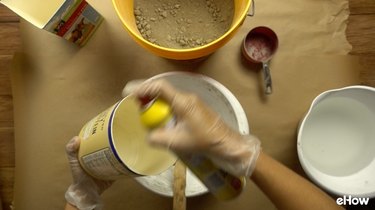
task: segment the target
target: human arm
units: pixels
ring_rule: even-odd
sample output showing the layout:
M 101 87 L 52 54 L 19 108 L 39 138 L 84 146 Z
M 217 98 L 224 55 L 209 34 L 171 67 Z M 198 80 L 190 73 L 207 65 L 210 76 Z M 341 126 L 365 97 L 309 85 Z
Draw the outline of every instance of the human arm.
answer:
M 100 210 L 102 207 L 100 196 L 102 192 L 103 192 L 112 185 L 113 181 L 109 181 L 99 180 L 92 177 L 85 172 L 80 165 L 78 158 L 78 151 L 80 144 L 80 137 L 73 137 L 66 146 L 66 152 L 70 166 L 72 174 L 73 179 L 73 183 L 69 187 L 65 194 L 65 198 L 67 201 L 65 208 L 65 210 Z
M 166 147 L 178 153 L 199 153 L 204 154 L 220 167 L 234 175 L 241 176 L 250 176 L 252 173 L 252 179 L 263 191 L 279 209 L 324 209 L 323 206 L 327 209 L 341 209 L 331 198 L 318 188 L 266 154 L 260 151 L 260 144 L 256 137 L 252 135 L 242 136 L 238 132 L 231 129 L 221 120 L 219 116 L 203 103 L 197 96 L 175 90 L 172 86 L 164 81 L 160 80 L 143 84 L 135 92 L 138 97 L 157 97 L 163 99 L 171 105 L 173 113 L 177 116 L 177 125 L 173 128 L 164 129 L 160 128 L 152 131 L 149 136 L 150 143 L 157 146 Z
M 325 210 L 344 209 L 335 203 L 333 199 L 317 187 L 299 175 L 265 153 L 261 152 L 258 159 L 253 173 L 251 179 L 270 199 L 278 209 L 283 210 L 311 210 Z

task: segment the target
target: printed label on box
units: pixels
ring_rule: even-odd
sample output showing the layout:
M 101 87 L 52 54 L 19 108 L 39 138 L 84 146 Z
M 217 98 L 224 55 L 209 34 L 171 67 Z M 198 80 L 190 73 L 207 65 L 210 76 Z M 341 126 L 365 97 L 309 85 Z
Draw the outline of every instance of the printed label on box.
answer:
M 62 6 L 58 10 L 48 23 L 44 28 L 46 30 L 64 38 L 69 41 L 81 46 L 85 45 L 89 39 L 98 27 L 103 20 L 103 17 L 92 7 L 84 0 L 66 0 Z

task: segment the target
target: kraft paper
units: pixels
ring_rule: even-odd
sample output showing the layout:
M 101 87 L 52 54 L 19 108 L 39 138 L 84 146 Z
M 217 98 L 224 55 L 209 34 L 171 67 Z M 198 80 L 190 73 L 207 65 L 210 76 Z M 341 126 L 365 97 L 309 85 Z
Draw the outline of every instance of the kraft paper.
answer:
M 150 53 L 135 43 L 123 28 L 109 0 L 105 1 L 93 0 L 88 2 L 106 19 L 84 48 L 80 49 L 60 38 L 34 27 L 23 21 L 21 27 L 24 51 L 15 56 L 12 68 L 16 148 L 15 209 L 63 209 L 65 201 L 64 193 L 72 181 L 64 147 L 73 135 L 77 135 L 82 126 L 89 120 L 119 100 L 124 86 L 130 80 L 148 78 L 157 74 L 170 71 L 191 71 L 209 76 L 220 82 L 233 92 L 245 109 L 250 125 L 250 131 L 261 139 L 263 150 L 293 169 L 300 172 L 296 149 L 296 131 L 298 122 L 303 116 L 315 96 L 326 90 L 359 83 L 358 77 L 361 66 L 357 58 L 344 55 L 350 51 L 350 46 L 345 38 L 346 19 L 348 14 L 348 2 L 344 0 L 328 1 L 294 0 L 286 2 L 276 1 L 256 1 L 256 17 L 247 17 L 242 27 L 231 41 L 209 57 L 195 62 L 181 62 L 166 60 Z M 259 65 L 251 65 L 242 59 L 240 48 L 243 38 L 250 29 L 259 25 L 267 25 L 274 29 L 279 36 L 280 45 L 278 51 L 271 62 L 271 71 L 275 92 L 269 96 L 263 96 L 262 81 Z M 118 181 L 102 195 L 105 209 L 172 209 L 172 198 L 163 197 L 149 191 L 132 179 L 123 179 Z M 211 194 L 187 199 L 187 209 L 274 209 L 273 203 L 249 180 L 245 191 L 239 198 L 228 202 L 219 202 Z

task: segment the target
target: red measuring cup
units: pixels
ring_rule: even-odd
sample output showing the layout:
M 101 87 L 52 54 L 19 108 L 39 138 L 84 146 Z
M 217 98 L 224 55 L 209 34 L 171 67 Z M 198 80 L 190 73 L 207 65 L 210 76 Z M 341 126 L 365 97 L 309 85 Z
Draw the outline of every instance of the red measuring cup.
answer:
M 242 47 L 242 52 L 245 58 L 251 62 L 256 63 L 262 63 L 264 77 L 265 91 L 266 94 L 272 94 L 272 83 L 269 65 L 270 60 L 276 51 L 278 47 L 278 40 L 277 36 L 275 32 L 269 28 L 264 26 L 260 26 L 255 28 L 250 31 L 244 39 Z

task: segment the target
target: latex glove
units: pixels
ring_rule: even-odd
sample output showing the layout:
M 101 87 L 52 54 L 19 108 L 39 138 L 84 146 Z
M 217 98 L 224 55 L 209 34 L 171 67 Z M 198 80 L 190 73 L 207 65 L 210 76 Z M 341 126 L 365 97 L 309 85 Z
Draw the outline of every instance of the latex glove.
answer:
M 71 184 L 65 194 L 65 197 L 68 202 L 76 207 L 81 210 L 85 210 L 102 209 L 102 205 L 100 197 L 100 194 L 109 187 L 110 187 L 113 181 L 104 181 L 96 179 L 87 174 L 81 167 L 78 158 L 78 151 L 80 143 L 80 137 L 75 137 L 70 140 L 66 146 L 66 152 L 70 165 L 73 178 L 73 184 Z
M 132 80 L 128 82 L 127 82 L 122 91 L 122 97 L 125 97 L 134 92 L 137 88 L 138 87 L 146 80 L 144 79 L 135 79 L 137 80 Z
M 205 155 L 213 161 L 218 166 L 230 173 L 237 176 L 250 176 L 253 170 L 260 151 L 260 141 L 254 136 L 250 135 L 246 136 L 242 136 L 239 132 L 232 129 L 222 120 L 220 116 L 208 107 L 197 95 L 183 92 L 177 90 L 163 79 L 144 83 L 135 90 L 135 94 L 140 97 L 159 97 L 169 103 L 177 120 L 176 126 L 168 129 L 162 128 L 154 129 L 149 135 L 148 139 L 151 144 L 157 146 L 166 147 L 178 153 L 200 153 Z

